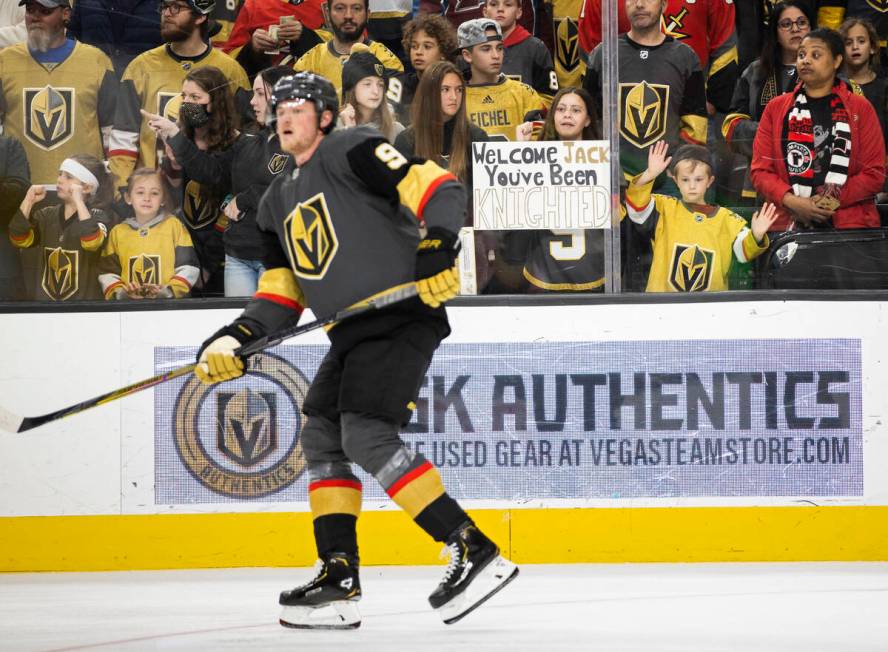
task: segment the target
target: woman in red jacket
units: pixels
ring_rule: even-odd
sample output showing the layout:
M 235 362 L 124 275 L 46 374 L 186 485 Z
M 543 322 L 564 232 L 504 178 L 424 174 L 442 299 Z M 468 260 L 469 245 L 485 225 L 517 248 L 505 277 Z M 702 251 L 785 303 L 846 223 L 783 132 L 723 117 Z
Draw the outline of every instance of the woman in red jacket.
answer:
M 751 173 L 753 184 L 764 199 L 780 206 L 780 214 L 773 230 L 834 227 L 840 229 L 878 227 L 880 223 L 874 200 L 885 179 L 885 147 L 876 113 L 864 96 L 854 94 L 847 84 L 836 76 L 843 60 L 844 44 L 838 33 L 829 29 L 816 29 L 804 38 L 798 51 L 797 66 L 800 83 L 794 91 L 775 98 L 766 107 L 754 140 Z

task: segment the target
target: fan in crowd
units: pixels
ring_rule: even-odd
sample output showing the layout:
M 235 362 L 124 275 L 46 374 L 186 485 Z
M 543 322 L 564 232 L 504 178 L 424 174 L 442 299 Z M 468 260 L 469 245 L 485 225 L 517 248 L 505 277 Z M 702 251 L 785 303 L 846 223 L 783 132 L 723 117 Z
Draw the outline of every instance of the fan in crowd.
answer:
M 385 98 L 389 82 L 389 76 L 382 64 L 369 50 L 364 44 L 354 45 L 351 56 L 344 62 L 342 74 L 343 84 L 342 91 L 343 103 L 339 115 L 338 128 L 346 128 L 361 125 L 370 125 L 379 130 L 389 141 L 393 141 L 403 131 L 404 126 L 395 120 L 391 109 Z
M 751 174 L 756 189 L 766 200 L 777 204 L 779 213 L 773 230 L 788 230 L 795 227 L 808 228 L 834 227 L 840 229 L 878 227 L 880 222 L 874 199 L 885 182 L 885 146 L 883 138 L 872 136 L 880 133 L 878 118 L 871 104 L 863 96 L 854 94 L 845 82 L 838 77 L 846 49 L 838 32 L 821 28 L 810 33 L 803 39 L 798 52 L 798 72 L 801 83 L 795 90 L 772 100 L 765 109 L 754 140 Z

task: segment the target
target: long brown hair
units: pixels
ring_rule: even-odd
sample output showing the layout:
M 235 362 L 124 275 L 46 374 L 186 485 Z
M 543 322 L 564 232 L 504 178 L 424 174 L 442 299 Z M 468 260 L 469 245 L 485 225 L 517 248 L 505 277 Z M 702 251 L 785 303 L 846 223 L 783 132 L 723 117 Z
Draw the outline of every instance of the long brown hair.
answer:
M 231 83 L 221 70 L 212 66 L 206 66 L 190 71 L 183 81 L 191 81 L 201 88 L 205 92 L 209 94 L 211 109 L 208 122 L 205 127 L 208 150 L 224 150 L 231 146 L 238 136 L 239 117 L 235 108 Z M 190 140 L 194 140 L 194 129 L 183 121 L 180 114 L 179 123 L 185 134 Z
M 597 111 L 594 103 L 590 95 L 585 89 L 577 87 L 566 87 L 559 90 L 553 99 L 538 139 L 540 141 L 547 141 L 560 140 L 556 129 L 554 120 L 556 109 L 562 97 L 568 94 L 574 94 L 581 98 L 586 108 L 590 124 L 582 130 L 581 140 L 595 140 L 600 139 Z
M 847 39 L 850 29 L 856 26 L 862 26 L 867 33 L 869 40 L 872 53 L 868 62 L 868 68 L 874 72 L 878 73 L 880 68 L 880 40 L 877 32 L 872 22 L 866 19 L 857 17 L 853 17 L 845 20 L 840 26 L 838 30 L 843 40 Z M 847 70 L 848 65 L 847 61 L 843 61 L 843 67 Z
M 373 112 L 370 120 L 377 125 L 379 130 L 388 140 L 393 141 L 396 135 L 394 132 L 394 119 L 390 108 L 385 96 L 387 83 L 383 91 L 383 95 L 381 103 Z M 351 104 L 355 109 L 356 124 L 359 124 L 360 112 L 357 102 L 354 87 L 344 94 L 344 104 Z
M 417 156 L 440 162 L 444 146 L 444 126 L 446 119 L 442 109 L 441 86 L 446 75 L 455 74 L 465 86 L 464 79 L 455 65 L 447 60 L 431 64 L 420 78 L 412 106 L 412 122 L 415 140 L 414 151 Z M 466 181 L 468 164 L 467 152 L 471 139 L 465 103 L 465 91 L 458 111 L 452 119 L 453 125 L 451 148 L 448 170 L 461 180 Z

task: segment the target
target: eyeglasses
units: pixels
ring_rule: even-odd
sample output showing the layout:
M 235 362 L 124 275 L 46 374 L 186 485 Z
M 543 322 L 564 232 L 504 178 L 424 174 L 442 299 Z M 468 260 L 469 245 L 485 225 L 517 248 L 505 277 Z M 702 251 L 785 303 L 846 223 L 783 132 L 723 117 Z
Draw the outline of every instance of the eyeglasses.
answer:
M 168 11 L 174 17 L 184 10 L 190 10 L 190 6 L 186 4 L 171 2 L 163 2 L 158 6 L 158 11 L 161 15 Z
M 778 27 L 782 30 L 787 31 L 791 30 L 793 26 L 799 30 L 802 30 L 810 26 L 809 20 L 803 16 L 794 21 L 790 19 L 786 18 L 783 19 L 778 22 Z

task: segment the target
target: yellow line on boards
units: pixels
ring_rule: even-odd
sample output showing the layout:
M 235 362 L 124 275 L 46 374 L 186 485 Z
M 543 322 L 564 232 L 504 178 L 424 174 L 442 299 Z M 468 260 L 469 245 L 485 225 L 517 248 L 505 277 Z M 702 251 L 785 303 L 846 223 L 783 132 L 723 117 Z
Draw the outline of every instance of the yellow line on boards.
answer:
M 888 506 L 789 507 L 551 509 L 485 510 L 471 512 L 478 525 L 518 563 L 581 563 L 760 561 L 888 561 Z M 267 566 L 309 566 L 316 559 L 310 513 L 271 513 L 34 517 L 0 517 L 0 572 L 129 570 Z M 363 513 L 358 524 L 362 564 L 440 564 L 441 544 L 431 541 L 404 513 L 393 511 Z

